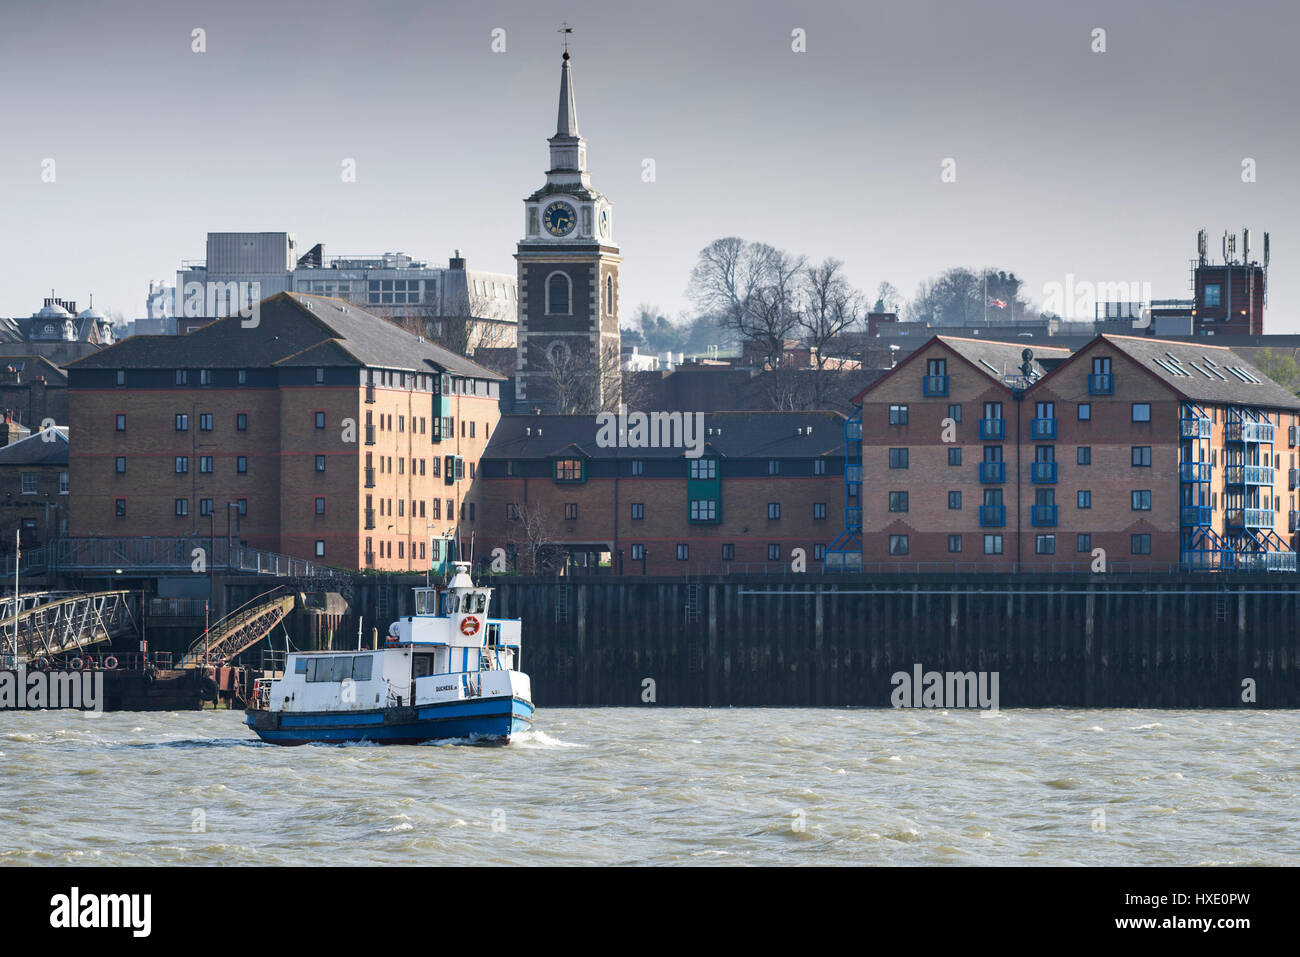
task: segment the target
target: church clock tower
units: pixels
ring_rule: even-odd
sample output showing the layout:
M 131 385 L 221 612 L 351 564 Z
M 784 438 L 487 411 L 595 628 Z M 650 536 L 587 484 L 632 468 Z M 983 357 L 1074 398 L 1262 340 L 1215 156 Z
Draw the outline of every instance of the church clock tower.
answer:
M 518 356 L 515 402 L 519 411 L 572 411 L 576 401 L 584 412 L 613 407 L 619 399 L 619 248 L 613 238 L 613 206 L 605 196 L 592 188 L 586 165 L 586 141 L 579 134 L 569 52 L 565 50 L 562 61 L 557 130 L 549 140 L 550 162 L 544 186 L 525 199 L 525 237 L 517 244 L 518 294 Z M 593 393 L 590 401 L 575 398 Z

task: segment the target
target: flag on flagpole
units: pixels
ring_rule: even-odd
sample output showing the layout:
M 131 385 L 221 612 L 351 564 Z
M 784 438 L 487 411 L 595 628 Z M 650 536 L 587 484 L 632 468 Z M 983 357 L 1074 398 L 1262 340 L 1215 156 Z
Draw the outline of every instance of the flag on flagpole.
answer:
M 995 308 L 1002 309 L 1006 309 L 1008 304 L 1005 300 L 989 297 L 988 301 L 988 305 Z

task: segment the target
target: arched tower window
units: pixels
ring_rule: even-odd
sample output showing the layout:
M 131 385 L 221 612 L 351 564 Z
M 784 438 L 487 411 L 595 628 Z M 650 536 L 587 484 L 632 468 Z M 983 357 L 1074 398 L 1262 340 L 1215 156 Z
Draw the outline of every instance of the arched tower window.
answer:
M 558 271 L 550 274 L 546 280 L 547 306 L 546 315 L 572 315 L 572 294 L 570 278 L 564 273 Z
M 613 289 L 612 275 L 607 275 L 606 282 L 606 310 L 607 314 L 612 315 L 614 310 L 613 309 L 614 296 Z

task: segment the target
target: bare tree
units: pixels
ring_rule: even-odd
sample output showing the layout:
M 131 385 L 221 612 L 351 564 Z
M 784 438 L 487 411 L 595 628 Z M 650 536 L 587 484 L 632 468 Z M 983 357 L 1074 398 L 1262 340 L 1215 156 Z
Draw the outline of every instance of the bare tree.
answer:
M 689 293 L 698 306 L 715 317 L 719 325 L 735 332 L 743 342 L 753 343 L 759 347 L 767 365 L 775 369 L 780 364 L 786 341 L 798 324 L 798 282 L 806 260 L 766 244 L 747 242 L 735 236 L 714 241 L 702 251 L 692 272 Z
M 619 348 L 614 343 L 603 343 L 596 349 L 586 347 L 574 349 L 558 342 L 551 345 L 538 372 L 542 394 L 538 396 L 555 414 L 594 414 L 604 411 L 616 411 L 623 398 L 623 378 Z
M 827 359 L 826 350 L 835 337 L 858 326 L 863 314 L 861 294 L 849 284 L 842 271 L 843 262 L 828 257 L 823 263 L 806 267 L 800 290 L 800 306 L 796 311 L 797 325 L 804 343 L 809 347 L 814 370 L 813 381 L 813 406 L 820 409 L 824 397 L 823 375 Z
M 536 502 L 514 503 L 517 518 L 513 520 L 509 543 L 515 547 L 517 570 L 523 574 L 538 574 L 548 569 L 563 566 L 568 553 L 554 541 L 554 532 L 548 509 L 544 504 Z
M 893 284 L 883 280 L 878 287 L 873 312 L 896 313 L 900 310 L 902 301 L 899 291 Z

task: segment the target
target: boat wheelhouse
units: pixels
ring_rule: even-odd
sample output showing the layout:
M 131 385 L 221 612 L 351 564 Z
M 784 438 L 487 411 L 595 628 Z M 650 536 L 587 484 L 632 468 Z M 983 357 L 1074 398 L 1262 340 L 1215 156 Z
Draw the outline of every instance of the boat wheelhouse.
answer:
M 454 577 L 445 587 L 414 588 L 415 613 L 391 623 L 383 649 L 291 653 L 283 677 L 259 684 L 254 705 L 248 709 L 246 723 L 263 740 L 274 743 L 343 742 L 418 743 L 431 740 L 464 739 L 505 743 L 510 736 L 531 727 L 533 711 L 529 676 L 520 671 L 521 623 L 518 619 L 495 619 L 487 616 L 493 589 L 476 586 L 468 574 L 468 563 L 456 562 Z

